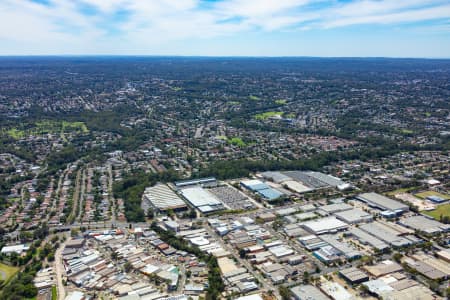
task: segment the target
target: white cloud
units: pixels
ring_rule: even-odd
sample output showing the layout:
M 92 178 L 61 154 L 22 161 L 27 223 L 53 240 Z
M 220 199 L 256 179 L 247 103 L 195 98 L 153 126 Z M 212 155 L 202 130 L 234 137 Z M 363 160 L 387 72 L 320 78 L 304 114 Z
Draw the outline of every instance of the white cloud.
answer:
M 201 0 L 51 0 L 49 5 L 40 4 L 27 0 L 0 0 L 0 44 L 13 43 L 44 51 L 52 49 L 69 53 L 78 51 L 88 53 L 108 52 L 113 47 L 121 48 L 149 50 L 174 41 L 184 41 L 192 39 L 208 39 L 216 37 L 250 33 L 257 31 L 321 30 L 332 28 L 364 24 L 392 24 L 434 20 L 450 18 L 450 5 L 447 0 L 358 0 L 342 3 L 336 0 L 224 0 L 207 4 Z M 113 18 L 116 13 L 124 12 L 128 17 L 118 20 Z M 94 8 L 94 13 L 85 13 L 86 6 Z

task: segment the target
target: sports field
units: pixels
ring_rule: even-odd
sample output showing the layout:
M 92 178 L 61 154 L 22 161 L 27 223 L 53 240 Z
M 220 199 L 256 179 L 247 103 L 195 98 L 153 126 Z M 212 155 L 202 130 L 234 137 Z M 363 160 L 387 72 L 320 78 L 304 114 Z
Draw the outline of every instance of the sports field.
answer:
M 10 266 L 2 263 L 0 263 L 0 280 L 7 282 L 17 273 L 19 269 L 15 267 Z
M 449 200 L 450 198 L 450 196 L 433 191 L 424 191 L 426 192 L 421 192 L 414 195 L 420 198 L 424 199 L 429 196 L 437 196 L 443 199 Z
M 439 221 L 442 214 L 443 217 L 447 216 L 450 217 L 450 204 L 445 204 L 443 205 L 439 205 L 435 210 L 429 211 L 425 211 L 421 212 L 432 217 Z

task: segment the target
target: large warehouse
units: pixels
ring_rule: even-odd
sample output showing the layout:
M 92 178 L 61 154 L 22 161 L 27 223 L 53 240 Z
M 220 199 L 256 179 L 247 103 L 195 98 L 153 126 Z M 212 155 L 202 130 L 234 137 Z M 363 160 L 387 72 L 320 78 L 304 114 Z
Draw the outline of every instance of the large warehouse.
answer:
M 318 235 L 319 234 L 334 232 L 345 229 L 349 226 L 347 224 L 339 220 L 334 217 L 327 217 L 325 218 L 319 219 L 305 222 L 300 224 L 302 225 L 301 226 L 310 232 Z
M 239 184 L 245 188 L 251 191 L 256 193 L 262 197 L 269 201 L 272 201 L 277 199 L 284 195 L 284 194 L 277 190 L 273 188 L 272 188 L 265 183 L 259 180 L 244 180 Z
M 158 212 L 163 212 L 169 210 L 183 210 L 187 208 L 186 203 L 173 191 L 165 184 L 159 183 L 154 186 L 146 188 L 143 195 L 142 199 L 141 206 L 145 212 L 150 208 Z
M 406 218 L 400 221 L 399 223 L 407 227 L 430 234 L 438 234 L 444 232 L 450 231 L 450 225 L 446 224 L 444 224 L 433 219 L 428 218 L 424 216 L 411 216 L 413 217 Z
M 356 200 L 357 199 L 366 203 L 370 206 L 373 207 L 377 208 L 384 211 L 392 211 L 398 213 L 402 213 L 408 211 L 409 209 L 408 205 L 402 203 L 398 201 L 393 200 L 389 198 L 379 194 L 371 192 L 372 193 L 366 193 L 356 196 Z
M 334 214 L 337 218 L 349 224 L 355 224 L 365 222 L 369 222 L 373 220 L 373 216 L 370 214 L 358 208 L 352 208 L 354 209 L 338 212 Z
M 201 187 L 192 187 L 181 190 L 181 193 L 186 200 L 194 207 L 203 213 L 210 213 L 216 211 L 225 209 L 224 204 L 213 194 L 206 190 Z

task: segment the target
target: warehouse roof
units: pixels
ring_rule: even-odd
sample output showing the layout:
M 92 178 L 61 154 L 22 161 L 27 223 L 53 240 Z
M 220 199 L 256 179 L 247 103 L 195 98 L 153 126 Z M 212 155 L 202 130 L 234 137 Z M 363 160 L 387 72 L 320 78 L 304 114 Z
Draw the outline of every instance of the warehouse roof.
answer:
M 213 194 L 206 190 L 201 187 L 193 187 L 187 188 L 181 191 L 182 195 L 187 199 L 187 201 L 197 208 L 206 207 L 205 212 L 209 211 L 216 208 L 223 208 L 223 203 Z
M 368 244 L 374 248 L 379 250 L 383 250 L 389 248 L 388 244 L 384 242 L 370 234 L 356 227 L 353 227 L 348 231 L 356 237 L 363 242 Z
M 405 238 L 396 235 L 392 229 L 378 222 L 371 222 L 373 223 L 365 224 L 361 225 L 359 228 L 385 242 L 393 246 L 398 247 L 406 246 L 412 243 L 411 241 Z
M 267 188 L 265 189 L 261 189 L 257 190 L 257 194 L 258 193 L 263 197 L 269 200 L 269 201 L 278 199 L 280 197 L 284 194 L 280 192 L 279 191 L 272 188 Z
M 298 286 L 291 288 L 291 291 L 296 299 L 301 300 L 329 300 L 329 298 L 324 294 L 316 287 L 311 285 L 300 285 L 302 286 Z
M 305 172 L 297 171 L 289 171 L 285 172 L 282 172 L 283 174 L 292 178 L 297 181 L 299 181 L 305 185 L 314 189 L 315 188 L 319 188 L 328 187 L 329 185 L 320 180 L 317 179 Z
M 435 220 L 419 215 L 421 216 L 413 216 L 408 218 L 402 219 L 399 223 L 415 230 L 418 230 L 423 232 L 432 234 L 437 233 L 445 232 L 450 230 L 450 225 L 446 224 L 444 224 Z
M 397 263 L 394 262 L 389 260 L 385 260 L 378 264 L 370 266 L 371 265 L 367 265 L 363 267 L 365 270 L 375 277 L 378 277 L 392 273 L 401 271 L 403 270 L 402 266 Z
M 264 178 L 269 179 L 277 183 L 280 183 L 288 180 L 292 180 L 293 179 L 279 172 L 267 171 L 260 174 L 264 177 Z
M 336 249 L 343 253 L 344 256 L 348 259 L 349 259 L 362 256 L 361 255 L 361 253 L 355 249 L 345 243 L 341 242 L 338 240 L 338 236 L 334 235 L 323 235 L 319 237 L 327 243 Z
M 142 207 L 144 210 L 150 208 L 148 207 L 153 207 L 160 210 L 166 210 L 170 209 L 186 207 L 185 202 L 173 191 L 165 184 L 159 183 L 154 186 L 146 188 L 143 195 L 142 203 Z
M 321 206 L 319 209 L 331 214 L 332 213 L 344 211 L 353 209 L 353 206 L 345 203 L 334 203 L 336 204 L 332 204 Z
M 383 210 L 390 210 L 395 211 L 399 210 L 406 211 L 410 208 L 407 205 L 379 194 L 375 193 L 371 192 L 373 193 L 364 193 L 357 196 L 356 198 L 361 201 L 365 202 L 371 206 L 379 208 Z
M 346 279 L 351 282 L 360 282 L 368 280 L 368 275 L 359 269 L 355 268 L 356 267 L 353 267 L 349 268 L 342 270 L 339 271 L 340 275 L 341 275 Z
M 336 177 L 319 172 L 315 172 L 311 171 L 312 172 L 306 172 L 307 174 L 308 175 L 321 181 L 330 186 L 339 187 L 337 186 L 343 185 L 346 183 Z
M 309 187 L 303 184 L 293 180 L 286 180 L 288 181 L 284 181 L 283 184 L 285 186 L 289 189 L 295 192 L 300 193 L 308 192 L 314 190 Z
M 369 221 L 373 219 L 372 215 L 358 208 L 353 208 L 353 209 L 345 211 L 343 211 L 335 213 L 335 216 L 339 219 L 350 224 Z
M 302 226 L 308 230 L 316 234 L 320 234 L 330 232 L 347 228 L 347 224 L 339 220 L 334 217 L 325 217 L 327 218 L 318 219 L 302 223 Z

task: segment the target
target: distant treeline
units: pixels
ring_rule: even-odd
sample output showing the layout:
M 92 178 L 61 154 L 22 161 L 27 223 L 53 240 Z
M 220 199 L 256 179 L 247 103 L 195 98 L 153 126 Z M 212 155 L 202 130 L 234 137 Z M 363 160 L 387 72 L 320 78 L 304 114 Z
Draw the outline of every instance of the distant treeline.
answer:
M 314 155 L 309 158 L 296 160 L 250 160 L 244 159 L 238 160 L 218 161 L 210 164 L 199 172 L 198 177 L 214 176 L 220 179 L 228 179 L 248 176 L 251 172 L 281 170 L 319 170 L 326 165 L 343 160 L 360 160 L 365 161 L 390 156 L 402 152 L 425 150 L 433 150 L 437 151 L 450 149 L 450 142 L 443 145 L 434 145 L 420 146 L 408 144 L 396 144 L 391 142 L 379 147 L 368 147 L 360 149 L 347 151 L 339 151 L 322 152 Z

